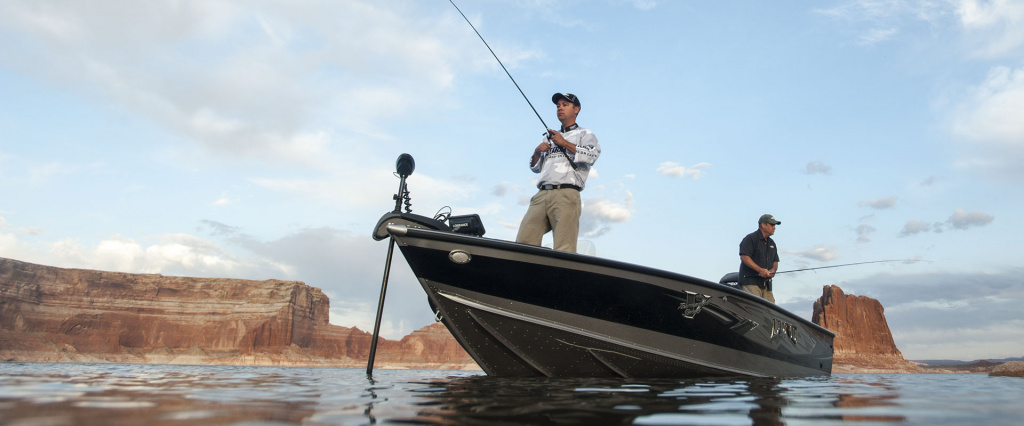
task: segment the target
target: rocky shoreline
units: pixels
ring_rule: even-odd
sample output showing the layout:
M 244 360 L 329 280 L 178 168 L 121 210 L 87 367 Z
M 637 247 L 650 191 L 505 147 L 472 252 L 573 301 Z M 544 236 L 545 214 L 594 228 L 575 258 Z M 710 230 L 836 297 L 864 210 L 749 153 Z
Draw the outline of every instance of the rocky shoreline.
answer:
M 11 362 L 94 362 L 355 367 L 366 366 L 372 335 L 358 329 L 329 324 L 329 300 L 320 290 L 297 281 L 190 278 L 59 268 L 0 258 L 0 360 Z M 477 365 L 441 324 L 431 324 L 397 341 L 380 338 L 374 365 L 383 368 L 474 369 Z

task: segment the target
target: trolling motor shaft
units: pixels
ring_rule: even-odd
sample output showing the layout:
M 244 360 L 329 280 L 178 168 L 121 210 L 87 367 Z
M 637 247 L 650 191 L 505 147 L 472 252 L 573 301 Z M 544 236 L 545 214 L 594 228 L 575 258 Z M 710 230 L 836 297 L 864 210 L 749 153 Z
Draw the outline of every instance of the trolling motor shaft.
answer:
M 394 238 L 389 238 L 389 244 L 383 276 L 377 311 L 375 320 L 367 366 L 367 375 L 372 376 L 373 367 L 383 309 L 389 277 L 390 268 L 392 261 L 395 244 Z M 403 153 L 398 158 L 396 162 L 396 172 L 400 178 L 400 182 L 398 190 L 394 197 L 396 201 L 394 212 L 400 214 L 402 203 L 406 202 L 407 212 L 411 212 L 408 194 L 406 187 L 406 178 L 412 174 L 415 168 L 415 162 L 411 154 Z

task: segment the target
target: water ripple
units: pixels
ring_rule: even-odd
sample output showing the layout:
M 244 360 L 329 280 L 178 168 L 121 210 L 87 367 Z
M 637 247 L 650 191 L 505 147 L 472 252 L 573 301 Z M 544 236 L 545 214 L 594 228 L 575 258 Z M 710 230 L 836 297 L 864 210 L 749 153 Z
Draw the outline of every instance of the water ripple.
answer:
M 850 422 L 876 424 L 1018 424 L 1024 410 L 1017 400 L 1024 392 L 1024 379 L 975 375 L 865 375 L 843 374 L 830 377 L 782 380 L 745 378 L 697 380 L 653 379 L 512 379 L 487 377 L 479 373 L 423 370 L 377 370 L 371 379 L 358 369 L 110 364 L 0 364 L 0 424 L 192 425 L 197 424 L 306 424 L 311 425 L 396 423 L 419 424 L 565 424 L 596 425 L 627 424 L 650 425 L 684 424 L 707 425 L 812 425 Z

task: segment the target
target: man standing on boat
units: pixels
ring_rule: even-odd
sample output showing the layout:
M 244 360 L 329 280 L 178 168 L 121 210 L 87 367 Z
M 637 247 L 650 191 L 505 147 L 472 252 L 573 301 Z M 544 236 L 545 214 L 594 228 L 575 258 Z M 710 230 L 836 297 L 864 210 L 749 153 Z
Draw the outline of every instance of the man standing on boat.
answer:
M 776 226 L 782 223 L 769 214 L 764 214 L 759 218 L 758 225 L 759 229 L 749 234 L 742 239 L 739 246 L 739 253 L 741 262 L 739 272 L 739 283 L 744 290 L 774 303 L 775 302 L 772 292 L 772 279 L 775 275 L 778 268 L 779 257 L 776 244 L 771 237 L 775 232 Z
M 561 131 L 548 130 L 548 136 L 535 149 L 530 160 L 530 168 L 535 173 L 539 173 L 538 192 L 531 200 L 528 210 L 522 219 L 516 242 L 540 246 L 544 233 L 553 230 L 554 250 L 576 252 L 582 206 L 580 193 L 584 188 L 590 169 L 599 157 L 601 149 L 596 136 L 589 130 L 581 127 L 575 122 L 581 107 L 578 97 L 570 93 L 557 93 L 552 96 L 552 101 L 556 106 L 556 114 L 561 124 Z

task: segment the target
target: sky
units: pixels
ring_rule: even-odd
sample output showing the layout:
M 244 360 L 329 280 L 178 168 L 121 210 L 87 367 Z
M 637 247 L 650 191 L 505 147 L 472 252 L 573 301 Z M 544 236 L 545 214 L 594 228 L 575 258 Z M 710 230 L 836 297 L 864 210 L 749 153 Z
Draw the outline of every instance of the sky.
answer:
M 489 238 L 512 240 L 537 182 L 527 163 L 546 126 L 558 126 L 551 94 L 573 92 L 583 104 L 577 122 L 595 133 L 603 149 L 584 190 L 580 237 L 595 255 L 715 281 L 738 268 L 738 244 L 765 212 L 782 221 L 775 234 L 782 271 L 886 260 L 894 261 L 780 274 L 774 282 L 779 305 L 807 319 L 826 285 L 880 301 L 897 345 L 907 359 L 980 359 L 1024 356 L 1024 266 L 1013 252 L 1024 210 L 1024 0 L 752 2 L 480 0 L 456 1 L 527 95 L 526 100 L 452 4 L 442 0 L 229 1 L 9 0 L 0 3 L 0 214 L 0 257 L 53 266 L 178 276 L 298 280 L 323 290 L 331 302 L 331 323 L 372 331 L 388 245 L 370 238 L 378 217 L 394 208 L 395 161 L 402 152 L 414 156 L 417 168 L 408 181 L 414 213 L 430 216 L 448 207 L 455 214 L 480 214 Z M 434 321 L 423 292 L 400 255 L 391 270 L 381 335 L 395 340 Z

